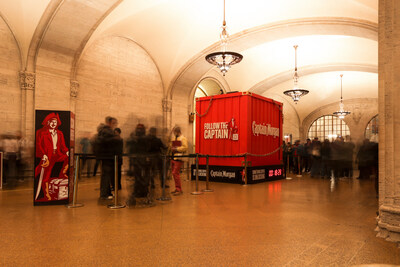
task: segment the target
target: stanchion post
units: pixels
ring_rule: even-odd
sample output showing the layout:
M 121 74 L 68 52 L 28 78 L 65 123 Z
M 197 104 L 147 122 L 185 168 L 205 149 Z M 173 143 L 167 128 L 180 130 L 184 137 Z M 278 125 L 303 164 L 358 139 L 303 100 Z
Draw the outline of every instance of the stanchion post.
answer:
M 77 202 L 77 196 L 78 182 L 79 170 L 80 166 L 79 165 L 79 159 L 80 161 L 79 155 L 75 155 L 75 162 L 74 179 L 73 196 L 72 204 L 68 204 L 67 207 L 70 208 L 75 208 L 84 206 L 84 204 L 79 203 L 75 203 Z
M 286 159 L 287 165 L 286 163 L 286 168 L 285 172 L 288 171 L 290 172 L 290 167 L 289 163 L 290 163 L 289 159 L 289 155 L 287 155 Z
M 209 173 L 210 175 L 209 168 L 209 155 L 207 155 L 206 158 L 206 189 L 201 190 L 204 192 L 214 192 L 214 190 L 209 188 Z
M 290 167 L 289 163 L 290 163 L 289 159 L 289 155 L 287 155 L 286 157 L 286 161 L 285 176 L 287 177 L 284 177 L 288 180 L 290 180 L 293 178 L 289 177 L 288 178 L 288 174 L 290 171 Z
M 118 155 L 114 155 L 114 186 L 115 190 L 114 199 L 114 204 L 111 204 L 107 206 L 108 208 L 112 209 L 116 209 L 125 208 L 125 205 L 122 205 L 118 203 Z
M 187 163 L 187 168 L 186 173 L 187 177 L 186 180 L 189 181 L 190 181 L 190 158 L 189 156 Z
M 191 194 L 195 195 L 199 195 L 204 193 L 200 191 L 199 190 L 198 188 L 199 184 L 198 186 L 199 180 L 199 157 L 197 153 L 196 154 L 196 182 L 195 180 L 196 184 L 196 191 L 192 192 L 191 193 Z
M 301 170 L 300 156 L 299 155 L 297 156 L 298 162 L 298 172 L 297 177 L 302 177 Z
M 167 155 L 163 155 L 163 162 L 162 179 L 162 196 L 156 200 L 163 201 L 167 201 L 171 200 L 171 198 L 166 196 L 166 195 L 165 191 L 166 187 L 167 165 Z
M 245 154 L 244 159 L 245 159 L 244 162 L 245 160 L 244 165 L 244 170 L 245 184 L 243 185 L 247 185 L 248 183 L 247 169 L 248 167 L 247 154 Z

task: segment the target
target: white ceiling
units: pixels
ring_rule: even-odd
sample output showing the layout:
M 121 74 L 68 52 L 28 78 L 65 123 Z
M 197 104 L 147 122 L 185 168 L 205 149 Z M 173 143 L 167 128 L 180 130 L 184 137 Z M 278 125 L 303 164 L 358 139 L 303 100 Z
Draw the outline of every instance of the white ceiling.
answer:
M 377 29 L 371 36 L 361 33 L 366 24 L 378 26 L 378 0 L 281 0 L 277 1 L 255 0 L 226 0 L 226 19 L 229 33 L 231 37 L 232 49 L 243 54 L 244 60 L 231 68 L 225 77 L 231 90 L 245 91 L 250 90 L 264 95 L 279 94 L 293 86 L 292 78 L 294 65 L 294 52 L 293 45 L 299 45 L 298 51 L 299 85 L 311 91 L 295 107 L 301 119 L 316 108 L 339 100 L 340 81 L 339 74 L 343 72 L 344 98 L 377 98 L 377 68 L 378 58 Z M 90 47 L 91 43 L 102 37 L 113 35 L 124 36 L 133 40 L 143 47 L 151 56 L 159 68 L 165 88 L 168 88 L 184 67 L 197 60 L 203 60 L 203 54 L 218 49 L 219 36 L 223 12 L 223 0 L 204 0 L 200 1 L 176 0 L 123 0 L 100 24 L 93 34 L 86 47 Z M 0 14 L 7 20 L 17 39 L 25 56 L 39 20 L 50 0 L 0 0 Z M 286 23 L 313 20 L 308 30 L 285 30 Z M 336 22 L 349 19 L 360 24 L 359 28 L 350 27 L 345 23 L 332 30 Z M 319 18 L 327 19 L 331 18 L 334 22 L 329 25 L 317 22 Z M 274 27 L 280 25 L 280 29 L 262 32 L 262 29 Z M 96 8 L 96 1 L 92 1 L 92 6 Z

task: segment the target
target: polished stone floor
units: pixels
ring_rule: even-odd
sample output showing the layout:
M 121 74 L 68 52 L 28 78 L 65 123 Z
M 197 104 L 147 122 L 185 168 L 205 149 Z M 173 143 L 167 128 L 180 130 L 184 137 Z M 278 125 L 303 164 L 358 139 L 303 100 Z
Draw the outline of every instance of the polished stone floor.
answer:
M 31 189 L 18 186 L 14 189 L 0 191 L 0 266 L 349 266 L 367 264 L 400 264 L 400 253 L 396 245 L 375 236 L 377 201 L 372 181 L 362 181 L 355 179 L 340 179 L 335 182 L 303 176 L 304 177 L 246 186 L 232 184 L 210 183 L 215 192 L 198 195 L 189 194 L 196 189 L 193 181 L 183 181 L 184 195 L 172 197 L 172 201 L 158 202 L 154 208 L 126 208 L 113 210 L 106 207 L 110 202 L 98 202 L 98 178 L 83 178 L 79 186 L 78 201 L 84 203 L 84 207 L 72 209 L 61 206 L 42 206 L 36 207 L 32 206 L 33 193 Z M 122 203 L 127 197 L 127 184 L 125 178 L 121 195 Z M 199 188 L 204 188 L 202 181 Z M 156 196 L 161 193 L 156 189 Z

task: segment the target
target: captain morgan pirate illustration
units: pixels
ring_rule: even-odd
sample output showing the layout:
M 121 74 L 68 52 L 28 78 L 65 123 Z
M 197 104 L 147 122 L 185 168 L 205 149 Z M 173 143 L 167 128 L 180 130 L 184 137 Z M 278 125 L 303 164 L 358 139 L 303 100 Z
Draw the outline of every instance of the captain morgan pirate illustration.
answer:
M 59 199 L 59 196 L 55 196 L 49 192 L 51 180 L 57 179 L 61 180 L 68 179 L 69 151 L 65 143 L 64 135 L 58 128 L 61 124 L 61 122 L 58 113 L 53 112 L 46 116 L 42 123 L 43 127 L 36 132 L 36 157 L 40 158 L 40 162 L 35 169 L 35 178 L 37 181 L 37 185 L 35 195 L 35 200 L 40 201 L 47 201 Z M 58 162 L 62 162 L 62 167 L 57 177 L 51 177 L 53 167 Z M 43 197 L 38 200 L 41 190 L 43 193 Z

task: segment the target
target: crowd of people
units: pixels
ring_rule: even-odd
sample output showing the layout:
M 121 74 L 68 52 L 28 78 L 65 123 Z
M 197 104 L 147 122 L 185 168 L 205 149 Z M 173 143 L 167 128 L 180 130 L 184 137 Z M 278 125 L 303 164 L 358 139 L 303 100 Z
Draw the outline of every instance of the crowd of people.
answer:
M 355 162 L 358 166 L 359 170 L 359 175 L 356 179 L 370 179 L 372 174 L 378 175 L 378 144 L 365 139 L 357 152 L 355 144 L 351 141 L 350 136 L 343 137 L 339 136 L 332 142 L 326 139 L 321 142 L 316 136 L 312 141 L 308 138 L 304 144 L 299 141 L 301 140 L 296 140 L 294 144 L 284 142 L 283 147 L 283 158 L 284 168 L 287 173 L 293 173 L 299 175 L 303 173 L 309 173 L 311 177 L 332 178 L 353 178 L 353 166 Z
M 121 179 L 123 156 L 124 151 L 129 154 L 129 165 L 126 169 L 129 176 L 134 178 L 134 184 L 127 205 L 135 205 L 139 198 L 141 205 L 154 205 L 150 193 L 156 186 L 155 179 L 160 178 L 159 183 L 162 188 L 168 187 L 162 178 L 163 163 L 162 155 L 167 154 L 172 156 L 168 165 L 176 187 L 171 193 L 176 196 L 183 194 L 180 173 L 183 161 L 180 156 L 187 152 L 188 144 L 179 127 L 174 127 L 171 139 L 166 146 L 161 139 L 157 137 L 157 130 L 154 126 L 147 131 L 145 125 L 139 123 L 125 143 L 121 136 L 121 130 L 118 126 L 118 120 L 113 117 L 106 117 L 104 122 L 97 127 L 97 133 L 91 137 L 89 132 L 85 133 L 79 142 L 81 154 L 81 170 L 86 170 L 88 176 L 95 176 L 101 163 L 100 193 L 100 199 L 113 199 L 112 192 L 122 188 Z M 331 142 L 327 139 L 320 141 L 316 136 L 313 140 L 308 139 L 303 143 L 296 139 L 294 144 L 283 142 L 283 163 L 286 175 L 290 173 L 298 175 L 309 173 L 311 177 L 320 178 L 353 178 L 353 166 L 357 165 L 359 170 L 357 179 L 370 179 L 373 173 L 378 181 L 378 143 L 365 139 L 357 150 L 349 135 L 344 138 L 340 136 Z M 24 177 L 23 171 L 31 153 L 32 148 L 20 134 L 12 135 L 6 134 L 1 137 L 0 150 L 4 152 L 4 160 L 3 183 L 10 181 L 22 181 Z M 116 154 L 118 159 L 117 170 L 118 177 L 116 185 L 114 177 L 115 169 L 114 157 Z M 94 170 L 87 155 L 95 154 Z
M 25 177 L 25 171 L 27 167 L 32 159 L 33 148 L 33 144 L 29 143 L 22 135 L 19 131 L 17 134 L 7 133 L 2 135 L 0 141 L 0 149 L 3 153 L 3 184 L 8 184 L 16 182 L 23 182 Z
M 92 140 L 92 144 L 93 152 L 96 158 L 96 163 L 101 162 L 100 195 L 100 199 L 106 200 L 113 198 L 112 191 L 121 189 L 121 177 L 122 155 L 125 150 L 129 156 L 129 161 L 128 176 L 134 177 L 134 184 L 127 202 L 128 206 L 135 206 L 138 200 L 141 206 L 153 206 L 154 202 L 150 194 L 155 187 L 155 178 L 159 177 L 161 187 L 166 187 L 162 178 L 163 163 L 162 158 L 162 154 L 167 153 L 173 156 L 170 163 L 171 171 L 175 184 L 175 190 L 171 192 L 175 196 L 183 194 L 180 177 L 180 171 L 183 161 L 179 156 L 186 152 L 188 147 L 187 140 L 182 134 L 180 127 L 175 127 L 173 131 L 173 138 L 167 147 L 157 136 L 157 128 L 151 127 L 147 134 L 145 125 L 139 123 L 125 143 L 126 150 L 124 147 L 124 142 L 121 136 L 121 129 L 117 128 L 118 122 L 116 118 L 110 117 L 106 117 L 105 122 L 98 126 L 97 133 Z M 115 184 L 114 173 L 114 156 L 118 155 L 118 185 Z M 83 153 L 87 141 L 80 142 Z M 87 162 L 83 156 L 82 167 Z M 95 165 L 94 175 L 97 170 Z

